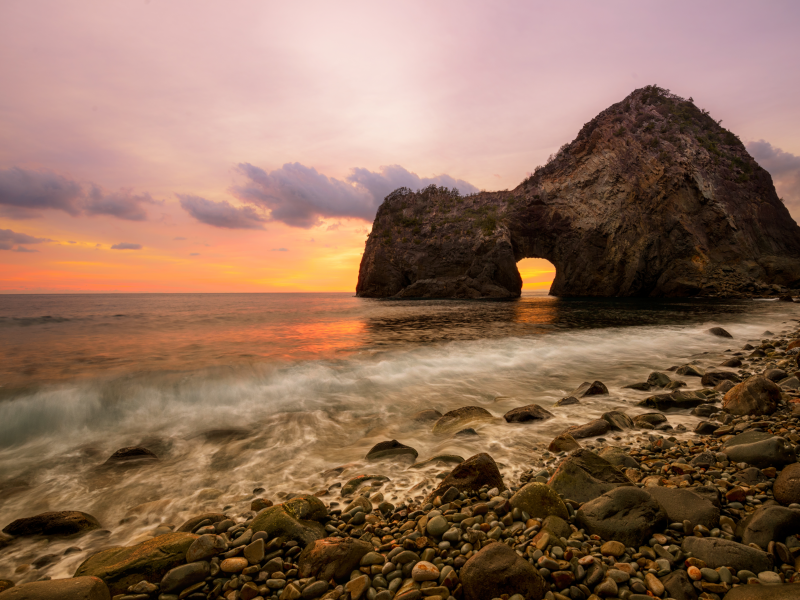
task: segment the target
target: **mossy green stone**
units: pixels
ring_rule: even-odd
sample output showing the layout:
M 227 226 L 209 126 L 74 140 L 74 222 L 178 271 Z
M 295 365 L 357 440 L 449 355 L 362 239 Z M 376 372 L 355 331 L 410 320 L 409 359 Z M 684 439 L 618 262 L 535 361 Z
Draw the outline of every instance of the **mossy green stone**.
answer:
M 177 532 L 159 536 L 132 546 L 124 547 L 115 547 L 103 550 L 89 557 L 78 568 L 73 577 L 92 576 L 100 578 L 106 583 L 112 596 L 124 593 L 128 587 L 144 580 L 157 585 L 170 569 L 184 563 L 187 550 L 198 536 L 190 533 Z
M 320 499 L 314 496 L 304 496 L 295 498 L 285 503 L 262 510 L 254 519 L 249 528 L 255 532 L 263 531 L 268 534 L 270 540 L 277 538 L 283 543 L 290 540 L 298 541 L 303 547 L 326 536 L 324 528 L 318 521 L 327 518 L 327 509 Z
M 532 482 L 525 485 L 511 497 L 510 501 L 512 508 L 517 508 L 528 513 L 533 518 L 545 518 L 552 515 L 560 517 L 561 519 L 568 520 L 569 514 L 565 504 L 558 494 L 550 487 L 545 484 L 537 482 Z

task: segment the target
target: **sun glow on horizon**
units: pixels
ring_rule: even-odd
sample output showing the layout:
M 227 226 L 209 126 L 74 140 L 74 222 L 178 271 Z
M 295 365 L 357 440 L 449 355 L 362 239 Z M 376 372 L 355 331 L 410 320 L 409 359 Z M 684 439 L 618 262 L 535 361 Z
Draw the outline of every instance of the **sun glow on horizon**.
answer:
M 556 271 L 554 265 L 545 259 L 537 258 L 528 258 L 518 261 L 517 266 L 518 270 L 523 281 L 523 290 L 536 290 L 549 289 L 555 276 Z

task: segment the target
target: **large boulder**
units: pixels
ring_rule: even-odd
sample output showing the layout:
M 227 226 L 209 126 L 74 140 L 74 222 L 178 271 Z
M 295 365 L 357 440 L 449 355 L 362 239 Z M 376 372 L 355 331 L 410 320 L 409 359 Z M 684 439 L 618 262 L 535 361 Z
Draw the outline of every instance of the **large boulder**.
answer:
M 531 518 L 545 518 L 551 515 L 557 516 L 565 520 L 569 518 L 569 513 L 563 501 L 555 491 L 547 485 L 536 482 L 532 482 L 525 485 L 510 498 L 510 503 L 513 508 L 517 508 L 528 513 Z
M 657 394 L 644 399 L 636 404 L 639 406 L 664 411 L 672 409 L 690 409 L 709 401 L 704 397 L 702 397 L 692 392 L 675 391 L 668 394 Z
M 373 550 L 372 544 L 358 539 L 350 538 L 323 538 L 308 545 L 300 554 L 297 564 L 300 578 L 315 577 L 319 580 L 328 581 L 332 578 L 341 583 L 348 581 L 351 572 L 359 568 L 359 563 L 364 556 Z
M 108 587 L 100 578 L 90 576 L 62 579 L 58 579 L 25 583 L 8 589 L 0 593 L 0 599 L 5 600 L 110 600 L 111 596 Z
M 603 419 L 595 419 L 582 425 L 572 426 L 567 429 L 564 433 L 571 435 L 575 439 L 582 439 L 599 436 L 608 433 L 611 429 L 611 427 L 607 421 Z
M 476 406 L 465 406 L 446 413 L 435 422 L 433 428 L 433 433 L 439 435 L 445 435 L 455 433 L 478 423 L 490 421 L 494 418 L 490 412 L 484 408 Z
M 740 543 L 719 538 L 686 536 L 681 547 L 684 552 L 691 552 L 693 556 L 705 562 L 708 567 L 714 569 L 724 566 L 732 568 L 736 571 L 743 570 L 748 570 L 755 573 L 772 570 L 773 566 L 773 557 L 768 553 Z
M 766 549 L 770 541 L 783 541 L 789 536 L 800 533 L 800 511 L 776 505 L 768 505 L 759 507 L 737 526 L 737 534 L 741 536 L 743 545 L 754 543 L 762 548 Z
M 527 600 L 541 600 L 549 590 L 549 586 L 535 568 L 526 560 L 505 544 L 491 543 L 476 553 L 465 563 L 460 572 L 460 577 L 463 588 L 464 600 L 487 600 L 500 597 L 505 594 L 509 596 L 520 594 Z
M 173 568 L 184 563 L 186 553 L 191 545 L 198 536 L 183 532 L 176 532 L 159 536 L 132 546 L 108 548 L 92 555 L 79 566 L 75 573 L 75 577 L 92 576 L 100 578 L 107 584 L 112 596 L 125 592 L 128 587 L 144 580 L 154 584 L 159 584 L 164 575 Z
M 30 536 L 35 535 L 58 536 L 66 536 L 85 533 L 100 528 L 100 524 L 96 518 L 86 513 L 78 511 L 59 511 L 42 513 L 34 516 L 18 519 L 9 524 L 3 529 L 4 533 L 14 536 Z
M 781 399 L 781 389 L 777 384 L 760 375 L 753 375 L 743 382 L 736 385 L 727 392 L 723 399 L 723 409 L 730 414 L 739 416 L 746 415 L 770 415 L 777 409 Z
M 734 437 L 723 444 L 721 451 L 725 453 L 730 461 L 736 463 L 743 462 L 754 466 L 760 469 L 772 466 L 779 467 L 795 462 L 796 456 L 794 446 L 784 438 L 760 432 L 745 432 Z
M 270 540 L 279 539 L 281 544 L 293 539 L 303 547 L 326 536 L 324 527 L 320 522 L 328 517 L 327 509 L 321 500 L 314 496 L 300 496 L 281 504 L 264 509 L 254 518 L 249 527 L 255 533 L 263 530 L 268 534 Z
M 451 487 L 455 487 L 461 492 L 477 492 L 485 485 L 491 489 L 496 488 L 502 492 L 506 489 L 497 465 L 491 456 L 485 453 L 480 453 L 469 458 L 455 467 L 429 496 L 430 500 L 442 494 Z
M 504 418 L 507 422 L 512 423 L 534 421 L 550 419 L 554 417 L 554 415 L 537 404 L 532 404 L 509 410 L 504 416 Z
M 784 505 L 788 505 L 794 503 L 800 503 L 800 463 L 792 463 L 785 467 L 780 473 L 774 483 L 773 490 L 775 500 Z
M 395 440 L 391 440 L 378 443 L 372 447 L 366 456 L 366 460 L 375 460 L 389 458 L 407 457 L 414 461 L 418 456 L 418 452 L 413 448 L 403 444 Z
M 681 522 L 688 520 L 692 526 L 701 525 L 709 529 L 713 529 L 719 526 L 720 510 L 707 498 L 695 493 L 692 489 L 667 488 L 658 486 L 642 488 L 652 496 L 665 511 L 670 522 Z
M 600 536 L 604 539 L 620 541 L 627 547 L 638 547 L 647 543 L 653 533 L 660 532 L 668 523 L 667 514 L 653 497 L 644 490 L 634 487 L 618 487 L 584 504 L 577 512 L 577 521 L 591 534 Z
M 745 585 L 741 585 L 734 588 L 725 595 L 725 600 L 797 600 L 800 596 L 800 584 L 783 584 L 761 585 L 757 584 Z
M 632 486 L 631 481 L 619 470 L 606 460 L 586 449 L 578 449 L 562 461 L 547 484 L 555 490 L 561 497 L 578 502 L 587 502 L 619 486 Z

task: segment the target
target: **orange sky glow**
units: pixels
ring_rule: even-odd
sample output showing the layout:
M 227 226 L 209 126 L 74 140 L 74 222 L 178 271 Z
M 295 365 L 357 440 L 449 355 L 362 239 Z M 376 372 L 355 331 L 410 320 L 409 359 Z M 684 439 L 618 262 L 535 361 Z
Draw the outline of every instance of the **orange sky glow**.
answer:
M 754 157 L 770 172 L 792 215 L 800 215 L 800 86 L 795 61 L 800 52 L 800 3 L 774 1 L 767 10 L 753 3 L 727 2 L 650 4 L 630 1 L 555 3 L 410 2 L 398 4 L 355 2 L 280 3 L 258 0 L 223 3 L 182 0 L 100 1 L 6 0 L 0 10 L 0 293 L 157 292 L 354 292 L 360 259 L 376 208 L 387 193 L 399 186 L 447 185 L 465 191 L 512 189 L 599 112 L 641 86 L 655 83 L 694 100 L 741 137 Z M 555 271 L 546 260 L 528 259 L 518 264 L 526 290 L 547 290 Z

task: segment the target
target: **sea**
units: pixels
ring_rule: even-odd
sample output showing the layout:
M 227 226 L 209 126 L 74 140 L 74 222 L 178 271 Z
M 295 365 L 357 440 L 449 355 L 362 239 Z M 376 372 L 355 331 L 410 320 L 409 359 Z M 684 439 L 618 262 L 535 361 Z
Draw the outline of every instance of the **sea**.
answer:
M 142 542 L 202 512 L 225 512 L 241 519 L 256 496 L 279 502 L 298 494 L 316 493 L 327 503 L 340 502 L 340 487 L 356 475 L 379 475 L 369 490 L 394 503 L 422 497 L 454 466 L 436 461 L 415 468 L 409 460 L 367 462 L 365 456 L 376 443 L 394 439 L 417 450 L 417 464 L 443 454 L 467 457 L 486 451 L 496 460 L 507 483 L 516 483 L 523 472 L 553 464 L 546 446 L 560 431 L 618 409 L 633 415 L 650 411 L 636 404 L 650 394 L 624 387 L 674 366 L 690 363 L 712 368 L 746 345 L 796 328 L 800 305 L 768 300 L 654 299 L 566 299 L 528 292 L 514 301 L 362 299 L 350 293 L 300 294 L 144 294 L 0 295 L 0 525 L 46 511 L 79 510 L 97 517 L 104 529 L 77 539 L 33 539 L 4 551 L 0 576 L 17 580 L 71 576 L 81 561 L 99 548 Z M 494 416 L 467 435 L 434 435 L 431 422 L 415 421 L 414 414 L 431 408 L 444 413 L 464 406 L 482 406 Z M 578 406 L 554 406 L 584 381 L 602 380 L 610 394 L 585 398 Z M 501 417 L 511 409 L 534 403 L 555 414 L 550 420 L 509 424 Z M 159 459 L 118 466 L 104 464 L 117 449 L 131 446 L 148 447 Z M 647 443 L 647 433 L 636 430 L 585 442 L 591 446 Z M 700 419 L 683 410 L 668 414 L 670 423 L 687 427 L 687 437 Z M 723 326 L 734 337 L 720 338 L 707 333 L 710 327 Z M 689 390 L 701 387 L 698 378 L 685 378 Z

